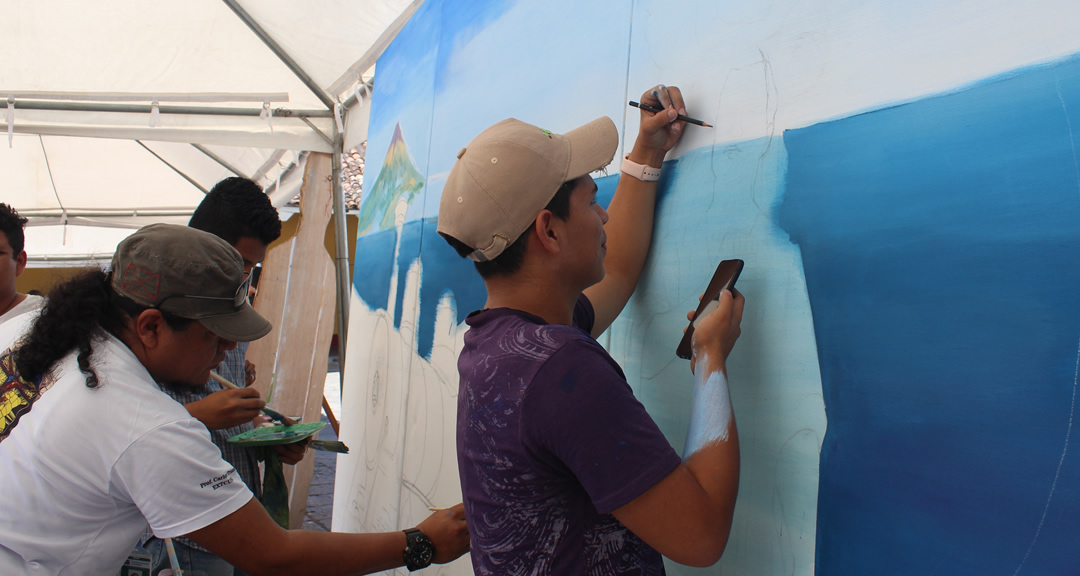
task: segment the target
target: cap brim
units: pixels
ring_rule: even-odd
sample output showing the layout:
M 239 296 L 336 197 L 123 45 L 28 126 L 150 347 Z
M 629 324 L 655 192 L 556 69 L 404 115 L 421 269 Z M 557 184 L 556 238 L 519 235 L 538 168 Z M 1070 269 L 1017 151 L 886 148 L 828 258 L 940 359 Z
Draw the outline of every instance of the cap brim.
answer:
M 570 143 L 570 159 L 566 181 L 575 179 L 605 167 L 610 164 L 618 147 L 618 131 L 612 120 L 605 116 L 594 120 L 562 135 Z
M 239 311 L 229 314 L 206 317 L 198 319 L 206 328 L 223 338 L 237 342 L 248 342 L 259 339 L 269 333 L 272 327 L 270 323 L 253 309 L 249 304 L 245 303 Z

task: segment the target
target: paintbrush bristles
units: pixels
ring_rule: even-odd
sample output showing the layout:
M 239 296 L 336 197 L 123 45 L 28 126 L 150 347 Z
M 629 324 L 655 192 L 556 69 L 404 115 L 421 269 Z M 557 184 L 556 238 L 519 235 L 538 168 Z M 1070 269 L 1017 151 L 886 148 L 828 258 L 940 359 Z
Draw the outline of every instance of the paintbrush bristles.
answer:
M 311 440 L 308 446 L 314 449 L 345 454 L 349 454 L 349 448 L 343 442 L 330 440 Z

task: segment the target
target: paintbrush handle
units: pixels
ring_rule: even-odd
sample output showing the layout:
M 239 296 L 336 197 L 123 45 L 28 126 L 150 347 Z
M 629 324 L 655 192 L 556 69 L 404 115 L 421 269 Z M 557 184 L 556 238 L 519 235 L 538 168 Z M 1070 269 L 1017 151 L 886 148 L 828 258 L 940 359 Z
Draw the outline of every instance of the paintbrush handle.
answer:
M 171 538 L 167 538 L 164 540 L 166 547 L 167 553 L 174 576 L 182 576 L 183 573 L 180 567 L 178 559 L 173 542 Z
M 225 378 L 212 371 L 210 373 L 211 377 L 223 386 L 227 388 L 236 389 L 241 388 Z M 274 410 L 264 406 L 261 410 L 263 413 L 275 420 L 282 422 L 283 424 L 287 424 L 285 417 L 281 414 Z
M 286 420 L 285 416 L 274 410 L 264 406 L 261 410 L 266 415 L 275 420 L 287 425 L 289 424 Z
M 211 377 L 223 386 L 227 388 L 236 389 L 241 388 L 234 384 L 225 378 L 213 371 L 209 372 Z

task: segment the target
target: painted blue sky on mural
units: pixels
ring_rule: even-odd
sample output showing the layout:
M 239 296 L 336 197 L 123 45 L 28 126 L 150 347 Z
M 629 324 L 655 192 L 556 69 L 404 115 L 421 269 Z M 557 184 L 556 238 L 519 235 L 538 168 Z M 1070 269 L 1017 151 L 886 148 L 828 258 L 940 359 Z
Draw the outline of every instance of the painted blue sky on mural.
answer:
M 1080 527 L 1080 455 L 1067 445 L 1072 435 L 1080 329 L 1080 174 L 1075 141 L 1080 134 L 1080 59 L 1011 73 L 958 92 L 784 133 L 789 158 L 786 196 L 779 211 L 781 223 L 801 249 L 818 346 L 828 424 L 822 455 L 818 515 L 817 573 L 833 576 L 876 574 L 978 574 L 1001 573 L 1060 574 L 1075 571 Z
M 378 109 L 372 115 L 370 130 L 380 132 L 393 129 L 393 125 L 400 117 L 400 107 L 434 86 L 436 96 L 447 87 L 447 69 L 456 48 L 465 43 L 513 4 L 513 0 L 460 0 L 449 5 L 443 2 L 429 2 L 422 5 L 379 59 Z M 427 71 L 423 74 L 415 74 L 417 63 L 433 59 L 434 85 Z

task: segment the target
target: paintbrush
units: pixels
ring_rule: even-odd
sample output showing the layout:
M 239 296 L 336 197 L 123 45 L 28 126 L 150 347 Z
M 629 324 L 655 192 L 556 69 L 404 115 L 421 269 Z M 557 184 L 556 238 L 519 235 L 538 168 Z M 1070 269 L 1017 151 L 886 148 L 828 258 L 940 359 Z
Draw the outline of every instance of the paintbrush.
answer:
M 348 454 L 350 449 L 343 442 L 328 440 L 316 440 L 309 441 L 308 445 L 312 448 L 317 450 Z M 263 407 L 261 412 L 272 418 L 279 421 L 283 424 L 288 425 L 284 416 L 277 412 L 267 407 Z M 239 387 L 211 370 L 211 377 L 224 386 L 228 388 L 239 388 Z
M 312 448 L 317 450 L 348 454 L 350 449 L 342 442 L 329 440 L 319 440 L 310 440 L 308 445 Z M 267 407 L 263 407 L 261 412 L 285 425 L 289 425 L 283 415 Z M 211 370 L 211 377 L 224 386 L 228 388 L 239 388 L 239 387 Z
M 174 544 L 171 538 L 166 538 L 164 540 L 172 571 L 175 576 L 183 576 L 175 550 Z
M 317 450 L 333 452 L 345 454 L 349 454 L 349 448 L 343 442 L 328 440 L 311 440 L 308 445 L 312 448 Z
M 264 406 L 261 410 L 262 412 L 271 418 L 287 425 L 288 423 L 283 415 L 272 409 Z M 211 377 L 223 386 L 227 388 L 238 389 L 239 387 L 213 371 L 210 372 Z

